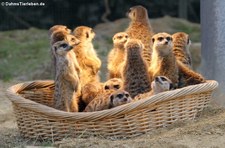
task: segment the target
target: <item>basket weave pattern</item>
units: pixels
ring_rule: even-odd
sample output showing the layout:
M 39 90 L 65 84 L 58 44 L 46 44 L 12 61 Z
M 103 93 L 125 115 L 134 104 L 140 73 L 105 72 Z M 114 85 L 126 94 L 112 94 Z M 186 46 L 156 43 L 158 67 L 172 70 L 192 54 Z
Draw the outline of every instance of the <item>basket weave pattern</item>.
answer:
M 41 139 L 60 140 L 64 138 L 68 138 L 96 136 L 103 136 L 106 138 L 131 138 L 142 134 L 160 127 L 164 127 L 169 125 L 176 121 L 191 120 L 195 118 L 197 112 L 201 110 L 208 105 L 211 99 L 212 92 L 219 84 L 215 81 L 207 81 L 207 83 L 190 86 L 180 89 L 161 93 L 151 97 L 127 104 L 107 110 L 83 113 L 84 112 L 74 113 L 64 112 L 52 108 L 53 100 L 54 82 L 49 80 L 50 81 L 35 81 L 14 85 L 7 90 L 8 97 L 12 101 L 14 110 L 16 117 L 19 130 L 23 137 Z

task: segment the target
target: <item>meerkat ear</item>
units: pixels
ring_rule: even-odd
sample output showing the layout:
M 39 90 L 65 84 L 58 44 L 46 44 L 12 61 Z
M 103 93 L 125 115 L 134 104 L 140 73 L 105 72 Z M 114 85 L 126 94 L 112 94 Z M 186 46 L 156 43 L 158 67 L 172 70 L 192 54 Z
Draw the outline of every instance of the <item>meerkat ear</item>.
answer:
M 52 51 L 54 56 L 56 56 L 56 52 L 57 48 L 55 47 L 53 47 Z
M 152 43 L 154 43 L 155 39 L 153 37 L 152 39 Z
M 89 38 L 89 34 L 90 33 L 86 32 L 86 38 Z

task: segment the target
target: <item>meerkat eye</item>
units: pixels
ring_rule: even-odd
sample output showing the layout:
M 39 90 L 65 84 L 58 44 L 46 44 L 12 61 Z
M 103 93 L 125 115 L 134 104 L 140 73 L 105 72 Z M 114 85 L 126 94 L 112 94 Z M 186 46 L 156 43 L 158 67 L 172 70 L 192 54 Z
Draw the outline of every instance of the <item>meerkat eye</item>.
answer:
M 122 39 L 122 36 L 119 36 L 116 38 L 121 39 Z
M 120 87 L 120 85 L 114 85 L 115 90 L 116 89 L 119 89 Z
M 71 41 L 74 42 L 75 40 L 75 38 L 71 38 Z
M 109 86 L 106 85 L 104 88 L 105 90 L 109 89 Z
M 163 39 L 163 37 L 159 37 L 158 40 L 158 41 L 162 41 Z
M 166 40 L 169 41 L 171 40 L 171 37 L 166 37 Z
M 66 48 L 68 45 L 64 43 L 65 44 L 60 45 L 60 47 Z
M 123 98 L 123 94 L 119 94 L 116 96 L 120 99 Z
M 134 18 L 136 14 L 135 15 L 135 11 L 133 14 Z
M 152 40 L 153 44 L 155 40 L 153 37 Z
M 129 94 L 125 94 L 126 97 L 129 97 Z
M 126 35 L 125 38 L 128 38 L 128 35 Z
M 89 38 L 89 34 L 90 33 L 86 32 L 86 38 Z
M 128 14 L 129 13 L 132 11 L 131 8 L 128 10 Z
M 161 77 L 162 82 L 163 81 L 167 81 L 168 80 L 164 77 Z

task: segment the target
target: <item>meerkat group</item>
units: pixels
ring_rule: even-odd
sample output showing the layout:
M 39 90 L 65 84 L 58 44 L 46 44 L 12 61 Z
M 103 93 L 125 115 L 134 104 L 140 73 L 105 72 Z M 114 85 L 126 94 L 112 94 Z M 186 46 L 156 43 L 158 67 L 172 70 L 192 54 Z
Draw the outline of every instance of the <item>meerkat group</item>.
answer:
M 85 112 L 100 111 L 143 99 L 159 93 L 191 85 L 202 83 L 206 81 L 202 75 L 192 70 L 192 66 L 191 55 L 189 49 L 191 42 L 189 35 L 183 32 L 178 32 L 171 35 L 167 33 L 163 32 L 155 34 L 149 20 L 147 9 L 139 5 L 130 8 L 127 14 L 130 20 L 129 25 L 125 31 L 116 33 L 112 38 L 113 42 L 113 47 L 108 54 L 107 67 L 107 81 L 101 82 L 99 74 L 102 63 L 95 50 L 93 44 L 93 40 L 95 37 L 95 33 L 92 28 L 85 26 L 78 26 L 73 31 L 64 25 L 55 25 L 49 29 L 49 35 L 55 83 L 54 98 L 54 107 L 57 109 L 70 112 Z

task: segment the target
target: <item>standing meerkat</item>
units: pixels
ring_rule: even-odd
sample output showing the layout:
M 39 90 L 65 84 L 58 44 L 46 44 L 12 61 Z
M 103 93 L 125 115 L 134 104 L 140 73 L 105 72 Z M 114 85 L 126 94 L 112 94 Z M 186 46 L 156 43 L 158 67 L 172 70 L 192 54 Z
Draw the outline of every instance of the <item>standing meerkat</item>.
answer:
M 123 85 L 123 89 L 128 92 L 129 92 L 132 98 L 133 98 L 138 94 L 147 92 L 151 90 L 151 82 L 148 74 L 148 70 L 147 65 L 142 56 L 143 45 L 140 40 L 136 39 L 129 39 L 127 43 L 125 44 L 126 54 L 125 60 L 123 64 L 122 73 L 122 79 L 124 83 Z
M 124 46 L 128 39 L 128 34 L 124 32 L 118 32 L 120 33 L 116 33 L 113 37 L 113 42 L 114 46 L 112 50 L 109 52 L 108 57 L 108 63 L 107 67 L 108 71 L 108 77 L 109 79 L 114 78 L 121 78 L 120 66 L 123 61 L 124 61 L 125 53 L 125 48 Z
M 54 104 L 55 108 L 61 110 L 69 112 L 78 112 L 78 106 L 80 93 L 81 89 L 78 74 L 74 66 L 75 62 L 68 57 L 71 56 L 73 52 L 72 50 L 74 45 L 70 46 L 68 42 L 64 41 L 59 41 L 55 43 L 54 42 L 52 50 L 56 58 L 56 63 L 57 69 L 55 79 L 55 85 L 54 100 Z M 75 59 L 75 54 L 74 57 Z
M 154 35 L 152 38 L 153 45 L 153 49 L 151 61 L 151 64 L 148 70 L 151 80 L 155 79 L 156 76 L 165 76 L 170 79 L 173 83 L 174 87 L 178 85 L 178 69 L 176 59 L 173 53 L 172 46 L 173 48 L 172 42 L 172 38 L 170 34 L 166 33 L 162 32 L 164 33 L 159 33 Z
M 142 6 L 138 5 L 130 8 L 128 13 L 128 17 L 129 17 L 131 21 L 128 28 L 127 27 L 126 32 L 129 36 L 129 38 L 139 39 L 144 45 L 143 54 L 142 52 L 143 56 L 149 67 L 151 60 L 152 44 L 151 39 L 154 33 L 153 34 L 153 30 L 149 21 L 147 9 Z
M 80 40 L 79 40 L 74 36 L 63 31 L 55 31 L 51 36 L 50 43 L 52 47 L 53 45 L 53 44 L 59 41 L 65 41 L 69 43 L 69 45 L 75 45 L 77 46 L 80 42 Z M 67 54 L 71 56 L 67 56 L 71 58 L 72 61 L 73 59 L 75 63 L 75 67 L 79 75 L 80 75 L 81 71 L 81 69 L 78 63 L 77 58 L 74 58 L 73 55 L 75 55 L 71 52 L 70 52 Z M 53 53 L 52 52 L 53 50 L 51 49 L 52 61 L 53 69 L 53 73 L 55 77 L 57 69 L 56 63 L 56 59 Z
M 132 101 L 132 99 L 129 94 L 129 93 L 123 90 L 118 90 L 114 92 L 107 92 L 102 95 L 98 96 L 89 103 L 85 109 L 84 112 L 90 112 L 103 110 L 112 108 L 118 106 L 128 103 Z
M 177 60 L 181 61 L 184 64 L 190 68 L 191 68 L 192 64 L 190 51 L 189 49 L 191 44 L 191 40 L 189 39 L 189 35 L 183 32 L 177 32 L 172 35 L 173 43 L 173 52 Z
M 149 97 L 153 95 L 155 95 L 159 93 L 171 90 L 175 89 L 174 88 L 171 80 L 164 76 L 159 76 L 155 77 L 154 81 L 152 81 L 151 86 L 152 90 L 149 92 L 137 95 L 134 99 L 134 101 L 135 101 Z
M 77 59 L 80 66 L 82 70 L 81 76 L 80 78 L 82 85 L 83 86 L 89 82 L 99 81 L 100 78 L 99 77 L 98 73 L 101 66 L 101 62 L 96 53 L 93 46 L 92 41 L 95 36 L 95 34 L 92 29 L 92 28 L 84 26 L 80 26 L 76 28 L 75 28 L 73 32 L 75 37 L 80 40 L 80 44 L 73 49 L 73 50 L 76 54 Z

